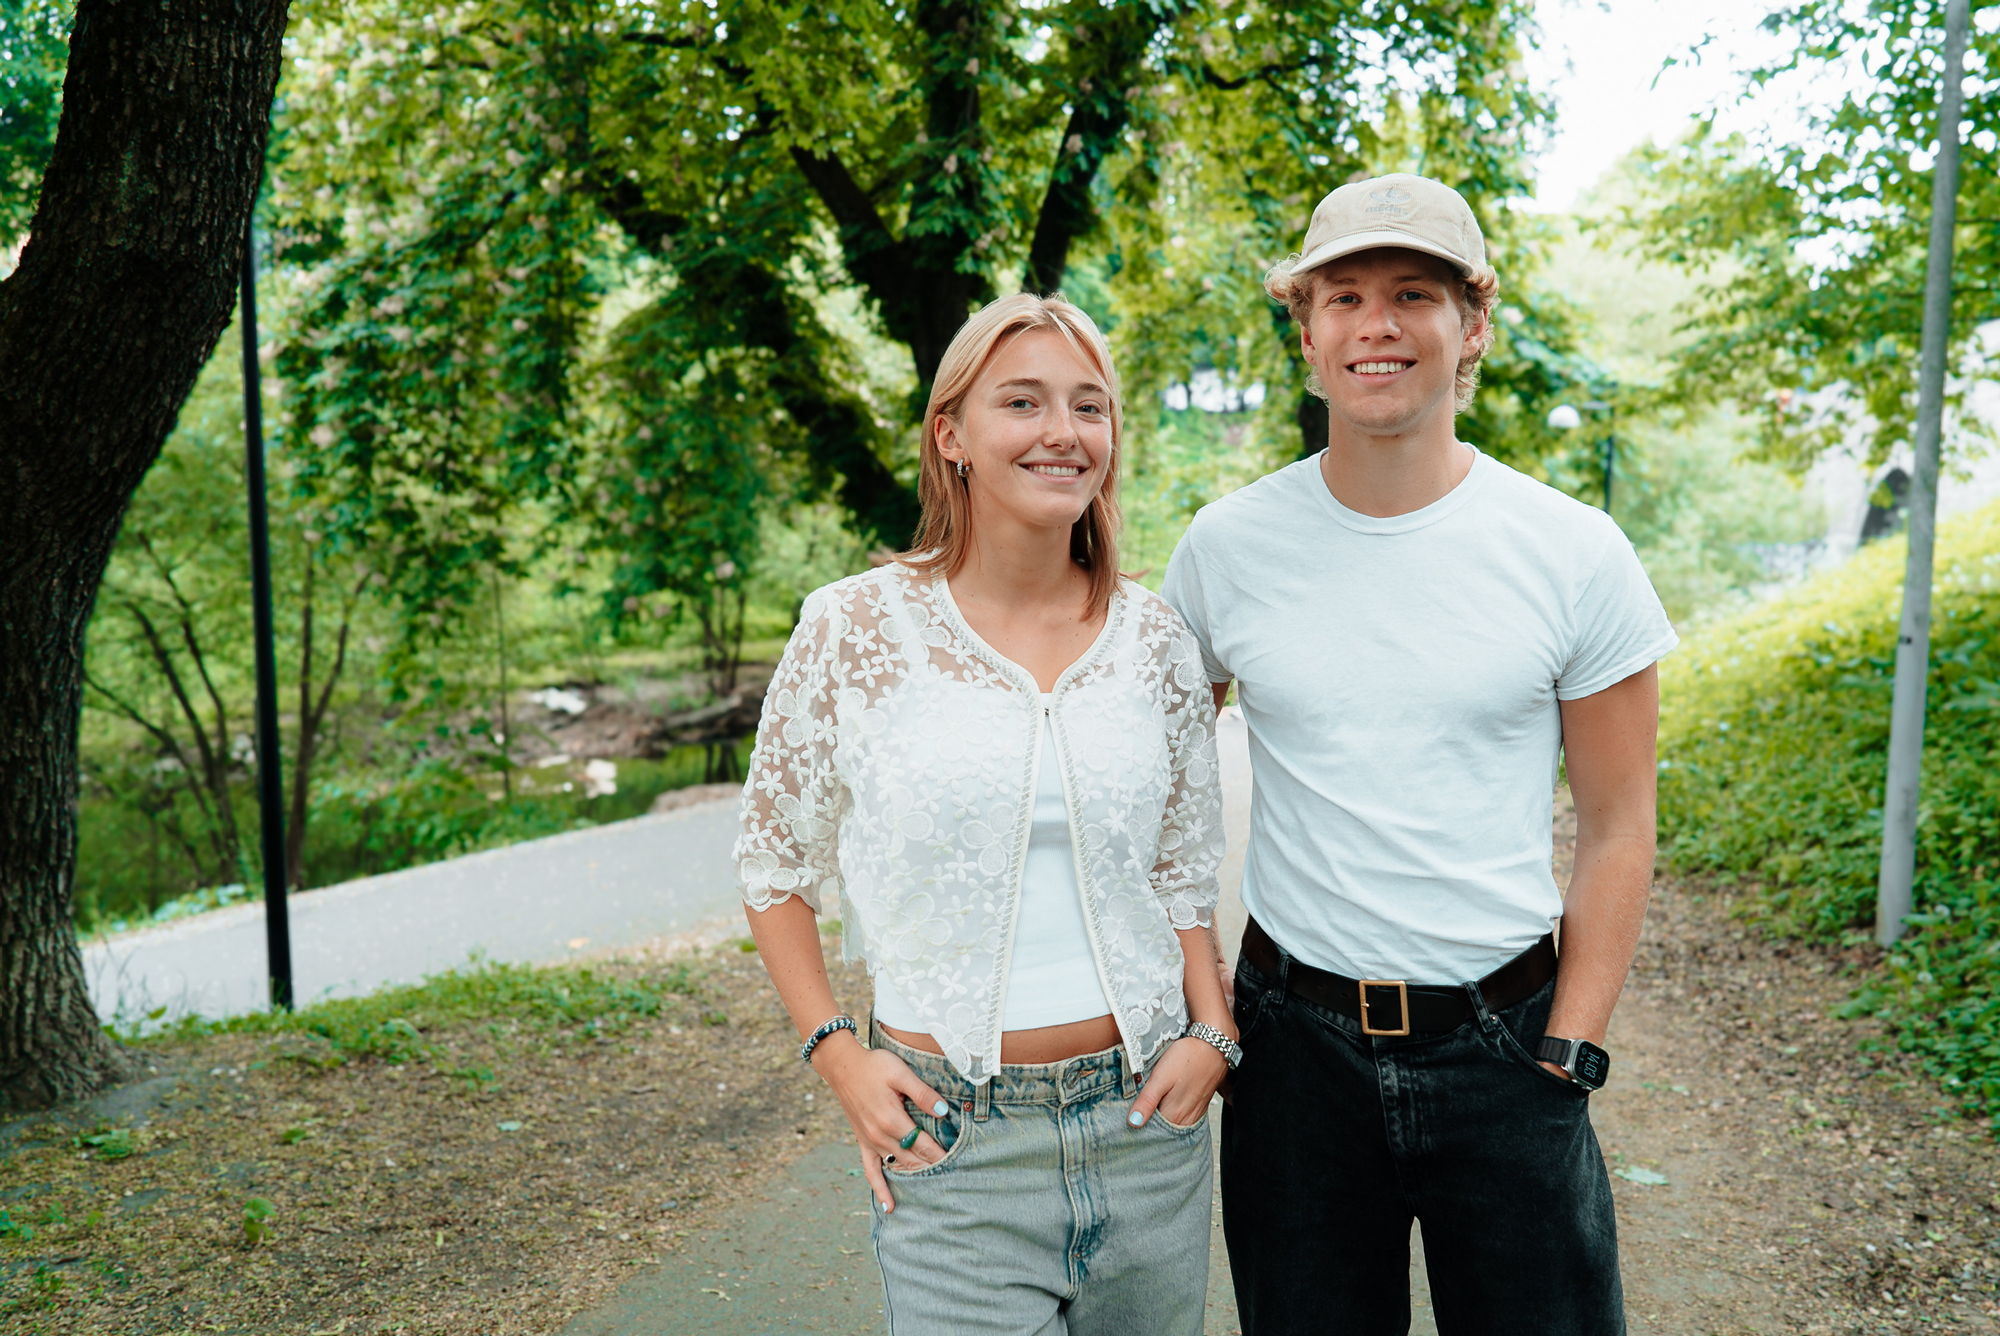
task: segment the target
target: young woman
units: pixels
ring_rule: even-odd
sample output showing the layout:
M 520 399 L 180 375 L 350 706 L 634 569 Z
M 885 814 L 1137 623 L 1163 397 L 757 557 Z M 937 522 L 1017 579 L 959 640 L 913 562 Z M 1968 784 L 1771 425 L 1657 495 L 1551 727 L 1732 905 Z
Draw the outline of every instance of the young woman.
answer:
M 1116 574 L 1119 395 L 1107 347 L 1091 320 L 1073 304 L 1024 294 L 996 301 L 967 321 L 945 354 L 925 414 L 920 461 L 921 522 L 913 552 L 812 593 L 771 686 L 745 792 L 738 864 L 753 934 L 813 1067 L 833 1089 L 853 1127 L 876 1204 L 874 1235 L 891 1333 L 1201 1333 L 1210 1222 L 1209 1100 L 1237 1054 L 1209 931 L 1221 837 L 1211 696 L 1193 639 L 1164 602 Z M 815 918 L 837 892 L 849 952 L 867 959 L 876 991 L 869 1044 L 835 1002 Z

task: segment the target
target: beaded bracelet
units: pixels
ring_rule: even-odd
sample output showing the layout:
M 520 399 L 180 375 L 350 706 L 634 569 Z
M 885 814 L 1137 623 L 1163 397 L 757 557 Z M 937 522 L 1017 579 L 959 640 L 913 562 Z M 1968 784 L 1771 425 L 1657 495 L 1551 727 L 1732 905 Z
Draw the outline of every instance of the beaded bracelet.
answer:
M 858 1038 L 858 1026 L 854 1017 L 844 1014 L 838 1014 L 820 1025 L 802 1045 L 799 1054 L 800 1061 L 810 1066 L 813 1052 L 820 1043 L 837 1031 L 844 1030 L 855 1032 Z

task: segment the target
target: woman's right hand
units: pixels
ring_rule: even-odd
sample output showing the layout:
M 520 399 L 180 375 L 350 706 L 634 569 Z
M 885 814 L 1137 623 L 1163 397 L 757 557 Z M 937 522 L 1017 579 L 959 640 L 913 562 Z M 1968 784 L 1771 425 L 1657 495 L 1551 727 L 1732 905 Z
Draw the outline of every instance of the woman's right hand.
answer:
M 883 1211 L 894 1211 L 894 1202 L 883 1163 L 892 1159 L 898 1169 L 918 1169 L 938 1162 L 946 1152 L 928 1132 L 921 1132 L 907 1149 L 900 1144 L 916 1125 L 903 1104 L 906 1100 L 941 1117 L 947 1116 L 950 1106 L 900 1058 L 886 1050 L 865 1048 L 849 1034 L 840 1034 L 813 1054 L 813 1065 L 837 1096 L 859 1143 L 862 1170 Z

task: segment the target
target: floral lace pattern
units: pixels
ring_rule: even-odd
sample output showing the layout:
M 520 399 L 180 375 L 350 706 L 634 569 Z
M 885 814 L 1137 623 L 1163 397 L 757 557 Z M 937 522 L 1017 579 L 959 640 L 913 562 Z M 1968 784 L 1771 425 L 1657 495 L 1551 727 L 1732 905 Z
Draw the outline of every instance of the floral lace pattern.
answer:
M 997 1070 L 1005 988 L 1044 726 L 1054 729 L 1087 928 L 1119 1031 L 1133 1060 L 1142 1065 L 1184 1027 L 1183 958 L 1174 930 L 1210 924 L 1223 841 L 1211 697 L 1194 638 L 1167 604 L 1134 583 L 1122 582 L 1097 641 L 1060 677 L 1046 713 L 1032 675 L 988 647 L 963 621 L 945 582 L 893 564 L 828 585 L 810 595 L 769 690 L 745 787 L 736 857 L 745 902 L 761 911 L 796 894 L 820 913 L 838 895 L 850 949 L 893 983 L 958 1070 L 977 1084 Z

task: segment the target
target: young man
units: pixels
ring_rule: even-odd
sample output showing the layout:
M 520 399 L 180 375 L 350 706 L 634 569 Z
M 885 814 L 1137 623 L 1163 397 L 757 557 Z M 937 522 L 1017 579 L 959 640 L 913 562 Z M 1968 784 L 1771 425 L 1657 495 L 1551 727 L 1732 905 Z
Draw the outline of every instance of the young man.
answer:
M 1235 999 L 1244 1055 L 1222 1130 L 1224 1221 L 1245 1336 L 1404 1333 L 1409 1323 L 1408 1236 L 1419 1222 L 1442 1336 L 1603 1336 L 1624 1331 L 1611 1193 L 1586 1106 L 1609 1066 L 1601 1045 L 1640 933 L 1654 856 L 1655 666 L 1677 640 L 1629 544 L 1610 518 L 1458 442 L 1454 418 L 1471 400 L 1497 286 L 1475 217 L 1453 189 L 1400 174 L 1342 186 L 1315 209 L 1301 253 L 1271 270 L 1266 289 L 1291 309 L 1329 419 L 1329 447 L 1201 510 L 1172 559 L 1164 591 L 1199 637 L 1218 700 L 1233 679 L 1249 729 L 1256 790 L 1242 891 L 1251 916 L 1238 961 Z M 1551 876 L 1550 798 L 1562 758 L 1579 818 L 1574 872 L 1565 899 Z

